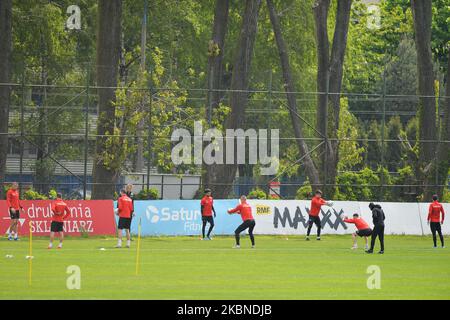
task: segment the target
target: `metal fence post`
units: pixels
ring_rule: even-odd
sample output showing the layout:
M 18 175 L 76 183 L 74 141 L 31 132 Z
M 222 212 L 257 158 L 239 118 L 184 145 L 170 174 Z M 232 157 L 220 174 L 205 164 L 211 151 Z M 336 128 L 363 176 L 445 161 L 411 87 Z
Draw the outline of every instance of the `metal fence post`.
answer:
M 434 163 L 435 179 L 435 184 L 434 189 L 436 190 L 440 190 L 439 175 L 439 165 L 438 160 L 439 152 L 441 141 L 441 126 L 440 103 L 440 99 L 438 99 L 438 107 L 437 116 L 438 120 L 437 127 L 437 145 L 435 149 Z M 446 179 L 445 180 L 444 178 L 443 183 L 445 183 Z M 436 96 L 435 99 L 436 101 Z
M 89 137 L 89 92 L 90 72 L 90 68 L 88 64 L 87 66 L 86 83 L 86 91 L 85 112 L 85 127 L 84 148 L 84 171 L 83 192 L 83 199 L 86 200 L 87 188 L 87 163 L 88 159 Z
M 20 144 L 20 163 L 19 172 L 20 176 L 19 187 L 19 193 L 23 192 L 22 191 L 23 179 L 23 167 L 24 145 L 24 118 L 25 96 L 25 76 L 26 78 L 25 72 L 26 68 L 24 64 L 22 74 L 22 81 L 21 86 L 22 90 L 22 94 L 20 110 L 21 115 L 20 116 L 20 137 L 21 135 Z
M 327 180 L 328 174 L 328 165 L 327 167 L 328 159 L 328 152 L 329 148 L 328 131 L 329 122 L 328 117 L 329 92 L 329 73 L 327 73 L 326 82 L 326 90 L 325 95 L 326 99 L 325 118 L 325 128 L 323 133 L 324 135 L 325 150 L 323 151 L 325 152 L 324 156 L 323 171 L 324 172 L 323 179 L 323 187 L 324 191 L 328 189 L 328 184 Z
M 268 101 L 267 105 L 268 109 L 268 129 L 270 136 L 270 142 L 272 142 L 271 129 L 271 124 L 272 104 L 272 93 L 273 95 L 272 88 L 272 76 L 273 78 L 272 67 L 269 71 L 269 75 L 268 92 Z M 271 189 L 270 185 L 271 184 L 266 182 L 265 185 L 268 191 L 269 194 L 271 190 Z M 267 148 L 269 152 L 269 149 L 272 145 L 272 143 L 269 143 L 267 147 Z M 270 155 L 272 151 L 273 150 L 270 150 Z
M 150 85 L 149 91 L 150 89 L 149 110 L 149 119 L 147 145 L 148 152 L 147 163 L 147 191 L 150 187 L 150 170 L 152 163 L 152 111 L 153 91 L 153 87 Z
M 183 177 L 181 177 L 180 182 L 180 200 L 184 199 L 183 198 Z
M 164 195 L 164 174 L 162 174 L 161 177 L 161 199 L 163 199 Z

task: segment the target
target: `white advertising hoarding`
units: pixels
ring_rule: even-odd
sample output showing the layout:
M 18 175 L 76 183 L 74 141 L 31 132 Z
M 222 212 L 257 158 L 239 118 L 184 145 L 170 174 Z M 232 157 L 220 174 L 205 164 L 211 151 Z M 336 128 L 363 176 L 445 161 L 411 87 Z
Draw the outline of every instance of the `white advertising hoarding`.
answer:
M 306 232 L 310 204 L 310 200 L 248 200 L 252 207 L 256 223 L 255 233 L 259 234 L 292 235 L 304 235 Z M 385 234 L 402 234 L 417 235 L 430 234 L 430 229 L 427 223 L 428 208 L 429 204 L 425 203 L 406 203 L 380 202 L 386 217 L 385 224 Z M 348 234 L 354 232 L 355 228 L 353 224 L 345 224 L 343 221 L 343 215 L 350 217 L 355 213 L 357 213 L 372 226 L 372 218 L 371 211 L 368 206 L 369 202 L 343 201 L 335 201 L 333 207 L 322 206 L 320 216 L 322 223 L 322 234 Z M 443 233 L 450 234 L 450 226 L 447 222 L 442 227 Z M 444 204 L 444 210 L 450 213 L 450 204 Z M 315 228 L 314 226 L 311 234 L 315 235 Z

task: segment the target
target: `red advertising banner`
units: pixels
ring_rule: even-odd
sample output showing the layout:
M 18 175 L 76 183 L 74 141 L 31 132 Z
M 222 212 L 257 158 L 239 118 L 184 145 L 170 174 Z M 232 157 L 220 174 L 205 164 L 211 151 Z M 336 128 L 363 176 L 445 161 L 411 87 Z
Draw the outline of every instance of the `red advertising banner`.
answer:
M 71 213 L 64 222 L 64 226 L 65 234 L 78 236 L 84 233 L 91 235 L 113 235 L 116 229 L 114 215 L 113 201 L 109 200 L 68 200 L 66 201 Z M 46 236 L 49 234 L 52 217 L 51 204 L 52 200 L 22 200 L 21 204 L 25 210 L 20 214 L 19 225 L 19 235 L 29 235 L 29 224 L 31 220 L 33 235 L 40 236 Z M 0 199 L 0 234 L 7 234 L 10 224 L 10 218 L 7 206 L 6 201 Z

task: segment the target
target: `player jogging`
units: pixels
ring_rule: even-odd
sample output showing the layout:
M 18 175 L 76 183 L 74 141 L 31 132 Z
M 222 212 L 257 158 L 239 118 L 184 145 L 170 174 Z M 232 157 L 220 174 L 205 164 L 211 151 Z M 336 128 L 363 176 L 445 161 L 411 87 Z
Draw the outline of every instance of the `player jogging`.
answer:
M 7 205 L 11 221 L 9 231 L 8 240 L 15 240 L 15 241 L 19 240 L 18 235 L 18 228 L 20 215 L 20 211 L 23 211 L 23 207 L 21 205 L 20 201 L 20 197 L 18 189 L 18 183 L 13 181 L 11 188 L 7 191 L 6 198 Z
M 57 198 L 52 204 L 51 209 L 53 214 L 51 226 L 50 239 L 48 249 L 52 249 L 55 233 L 59 233 L 59 239 L 60 241 L 57 249 L 61 249 L 63 244 L 64 234 L 64 220 L 70 215 L 70 211 L 66 203 L 62 199 L 62 194 L 58 192 Z
M 118 226 L 118 243 L 116 248 L 122 248 L 122 230 L 126 230 L 127 243 L 126 247 L 129 248 L 130 246 L 130 236 L 131 218 L 133 210 L 133 205 L 132 198 L 128 197 L 125 190 L 121 190 L 121 195 L 118 201 L 118 213 L 119 217 Z
M 216 216 L 216 212 L 213 205 L 213 199 L 211 195 L 211 190 L 209 189 L 205 189 L 205 195 L 201 200 L 200 204 L 201 204 L 202 226 L 202 240 L 211 240 L 210 236 L 211 232 L 214 227 L 214 220 L 212 214 L 213 212 L 214 214 L 214 219 Z M 206 238 L 205 237 L 205 231 L 207 223 L 209 223 L 209 229 Z
M 317 240 L 320 240 L 321 230 L 321 221 L 319 215 L 321 210 L 321 206 L 324 205 L 331 207 L 334 204 L 330 201 L 326 201 L 326 200 L 322 198 L 322 192 L 321 190 L 317 190 L 314 196 L 311 201 L 311 205 L 309 213 L 308 227 L 307 231 L 306 240 L 309 241 L 309 237 L 313 224 L 315 224 L 317 228 Z
M 433 194 L 433 202 L 429 206 L 429 211 L 427 221 L 430 226 L 433 238 L 434 248 L 437 248 L 437 244 L 436 233 L 437 232 L 440 238 L 442 248 L 445 248 L 444 243 L 444 238 L 441 230 L 441 226 L 444 222 L 445 214 L 443 207 L 438 201 L 438 196 Z
M 344 222 L 346 223 L 350 223 L 355 224 L 357 230 L 356 232 L 352 234 L 353 244 L 352 248 L 350 249 L 356 249 L 358 248 L 357 243 L 357 236 L 364 237 L 365 241 L 365 249 L 368 250 L 368 237 L 372 235 L 372 230 L 364 219 L 360 217 L 356 212 L 351 220 L 345 216 L 344 217 Z
M 374 247 L 376 239 L 378 236 L 380 243 L 380 249 L 379 254 L 384 254 L 384 232 L 385 226 L 384 222 L 385 218 L 385 215 L 380 205 L 374 205 L 376 204 L 370 202 L 369 207 L 372 212 L 372 217 L 374 226 L 371 238 L 371 244 L 370 249 L 366 251 L 367 253 L 372 254 L 373 252 Z
M 252 215 L 252 211 L 251 207 L 247 202 L 246 196 L 242 195 L 239 200 L 241 200 L 239 205 L 233 209 L 229 209 L 228 212 L 230 214 L 236 213 L 240 214 L 243 221 L 243 223 L 235 230 L 235 234 L 236 244 L 233 248 L 240 248 L 240 233 L 248 228 L 249 236 L 252 244 L 252 248 L 255 248 L 255 241 L 254 237 L 253 232 L 255 225 L 255 221 Z

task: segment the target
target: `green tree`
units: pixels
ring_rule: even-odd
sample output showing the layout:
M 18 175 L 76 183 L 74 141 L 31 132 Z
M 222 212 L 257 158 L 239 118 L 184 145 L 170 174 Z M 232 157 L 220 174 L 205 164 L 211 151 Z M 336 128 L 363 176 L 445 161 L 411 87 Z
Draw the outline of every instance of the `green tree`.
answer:
M 381 125 L 377 121 L 373 120 L 368 123 L 366 127 L 367 137 L 366 147 L 367 151 L 365 155 L 365 164 L 370 168 L 374 170 L 378 167 L 381 162 L 382 144 L 381 129 Z
M 393 96 L 386 99 L 386 104 L 385 108 L 387 112 L 394 112 L 402 116 L 400 119 L 403 125 L 416 114 L 418 101 L 415 96 L 417 91 L 417 73 L 416 60 L 417 56 L 413 39 L 407 38 L 403 38 L 400 42 L 396 51 L 388 60 L 385 71 L 385 79 L 380 79 L 377 84 L 378 88 L 377 92 L 383 92 L 384 88 L 386 89 L 385 94 Z
M 19 143 L 27 142 L 37 149 L 36 160 L 31 169 L 35 170 L 35 179 L 37 190 L 46 194 L 53 179 L 54 170 L 58 165 L 55 160 L 74 158 L 74 151 L 78 149 L 78 156 L 82 150 L 73 145 L 73 140 L 60 134 L 74 133 L 82 126 L 82 114 L 72 109 L 65 107 L 69 102 L 76 104 L 77 90 L 70 89 L 62 91 L 58 86 L 80 84 L 82 77 L 80 69 L 76 67 L 77 47 L 77 39 L 72 32 L 65 29 L 66 14 L 64 5 L 51 1 L 44 3 L 26 0 L 14 3 L 13 12 L 13 20 L 22 22 L 13 25 L 14 67 L 13 79 L 20 82 L 24 80 L 35 85 L 27 89 L 21 97 L 13 96 L 13 101 L 16 106 L 24 102 L 26 114 L 24 124 L 25 138 Z M 20 130 L 18 120 L 11 122 L 13 133 Z M 17 114 L 17 109 L 11 112 Z M 68 98 L 71 94 L 75 95 Z
M 12 0 L 0 1 L 0 83 L 11 83 L 12 60 L 11 58 L 12 52 Z M 11 87 L 4 85 L 0 85 L 0 181 L 5 181 L 6 171 L 6 160 L 8 148 L 8 130 Z M 0 199 L 4 198 L 3 188 L 0 188 Z
M 431 185 L 434 177 L 433 159 L 435 155 L 436 148 L 435 144 L 429 142 L 437 139 L 436 121 L 435 77 L 433 70 L 433 60 L 431 48 L 432 4 L 432 0 L 411 0 L 411 8 L 413 15 L 415 41 L 417 53 L 418 87 L 418 91 L 420 95 L 419 112 L 419 159 L 423 172 L 422 177 L 424 184 L 424 194 L 425 198 L 430 198 L 433 191 L 429 186 Z
M 257 29 L 258 17 L 262 0 L 247 0 L 242 20 L 241 31 L 236 50 L 233 66 L 233 72 L 231 82 L 231 88 L 233 91 L 230 95 L 230 105 L 231 111 L 225 123 L 226 129 L 236 129 L 241 128 L 244 123 L 245 111 L 248 99 L 248 95 L 245 91 L 249 89 L 250 71 Z M 216 189 L 215 194 L 220 198 L 225 198 L 231 191 L 232 187 L 232 183 L 236 174 L 237 168 L 237 164 L 226 164 L 217 167 L 218 172 L 212 184 Z
M 357 140 L 359 137 L 359 124 L 357 118 L 349 112 L 347 99 L 342 99 L 340 117 L 340 125 L 337 136 L 340 141 L 339 146 L 339 158 L 338 169 L 339 171 L 352 170 L 361 164 L 363 160 L 362 156 L 365 151 L 364 147 L 361 147 Z
M 335 197 L 334 198 L 338 200 L 361 201 L 371 201 L 375 200 L 375 196 L 380 184 L 380 177 L 372 170 L 368 168 L 365 168 L 358 172 L 345 172 L 341 174 L 337 177 L 337 182 L 338 186 L 336 188 Z
M 385 162 L 387 167 L 389 171 L 395 171 L 401 164 L 404 151 L 400 142 L 399 137 L 401 136 L 403 128 L 399 116 L 395 116 L 391 117 L 387 124 L 386 131 L 386 137 L 388 141 L 386 142 L 385 157 Z
M 97 132 L 98 138 L 96 143 L 95 160 L 92 174 L 93 178 L 92 199 L 111 199 L 113 195 L 115 185 L 118 179 L 118 175 L 117 166 L 112 166 L 109 162 L 104 159 L 105 155 L 114 155 L 117 150 L 114 149 L 115 145 L 108 136 L 114 135 L 115 136 L 117 132 L 114 121 L 116 117 L 114 103 L 116 99 L 114 87 L 117 87 L 118 73 L 118 68 L 120 53 L 120 39 L 122 32 L 121 26 L 122 22 L 122 0 L 98 0 L 98 19 L 97 42 L 97 83 L 100 88 L 98 90 L 98 104 L 99 116 L 97 126 Z

